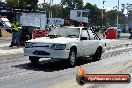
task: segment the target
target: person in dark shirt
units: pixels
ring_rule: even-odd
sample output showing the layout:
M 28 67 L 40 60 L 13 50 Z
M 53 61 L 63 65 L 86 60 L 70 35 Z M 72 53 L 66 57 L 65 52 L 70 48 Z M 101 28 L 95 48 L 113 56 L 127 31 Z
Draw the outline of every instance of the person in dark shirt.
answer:
M 129 40 L 130 39 L 132 38 L 132 28 L 130 26 L 129 30 L 130 34 Z

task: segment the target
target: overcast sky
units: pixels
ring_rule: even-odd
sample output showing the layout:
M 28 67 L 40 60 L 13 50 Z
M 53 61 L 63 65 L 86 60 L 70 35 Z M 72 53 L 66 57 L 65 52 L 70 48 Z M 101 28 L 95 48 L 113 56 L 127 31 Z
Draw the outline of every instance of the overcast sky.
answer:
M 103 1 L 105 1 L 104 6 L 105 9 L 109 10 L 113 8 L 113 7 L 118 5 L 118 0 L 83 0 L 84 4 L 88 2 L 92 4 L 96 4 L 99 8 L 103 8 Z M 120 4 L 121 7 L 121 4 L 126 4 L 127 3 L 132 4 L 132 0 L 119 0 Z M 53 3 L 56 4 L 61 2 L 61 0 L 53 0 Z M 44 0 L 39 0 L 39 3 L 43 3 L 44 1 Z M 45 0 L 47 2 L 51 1 L 49 0 Z

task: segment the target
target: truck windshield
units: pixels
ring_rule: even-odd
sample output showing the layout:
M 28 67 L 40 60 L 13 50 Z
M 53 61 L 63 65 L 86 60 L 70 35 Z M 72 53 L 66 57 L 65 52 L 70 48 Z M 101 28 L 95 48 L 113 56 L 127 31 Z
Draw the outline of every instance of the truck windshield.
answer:
M 80 29 L 76 28 L 62 27 L 60 28 L 56 28 L 51 30 L 46 36 L 53 35 L 55 35 L 63 37 L 75 37 L 79 38 L 80 33 Z

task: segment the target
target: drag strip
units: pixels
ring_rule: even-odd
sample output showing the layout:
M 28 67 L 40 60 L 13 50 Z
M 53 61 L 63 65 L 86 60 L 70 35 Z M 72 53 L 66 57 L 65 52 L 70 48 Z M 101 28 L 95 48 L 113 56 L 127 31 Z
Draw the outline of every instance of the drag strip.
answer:
M 109 73 L 115 73 L 115 71 L 119 72 L 132 64 L 132 63 L 128 63 L 130 64 L 127 63 L 130 62 L 130 58 L 119 58 L 125 56 L 126 57 L 127 55 L 131 56 L 132 46 L 130 45 L 126 46 L 118 47 L 117 48 L 111 49 L 107 49 L 105 53 L 103 55 L 101 60 L 97 61 L 92 61 L 91 58 L 82 58 L 78 60 L 76 67 L 75 67 L 73 68 L 68 67 L 68 65 L 66 65 L 64 61 L 49 59 L 42 59 L 38 64 L 34 64 L 36 65 L 30 63 L 27 56 L 23 56 L 23 54 L 12 55 L 6 56 L 0 56 L 0 88 L 42 88 L 61 88 L 65 86 L 65 88 L 68 88 L 68 86 L 74 88 L 80 87 L 76 82 L 75 78 L 76 74 L 76 68 L 78 66 L 82 65 L 86 70 L 89 73 L 104 73 L 109 69 L 112 67 L 118 67 L 116 68 L 106 72 Z M 125 64 L 127 65 L 124 65 L 124 68 L 122 68 L 123 64 Z M 88 86 L 87 83 L 86 86 Z

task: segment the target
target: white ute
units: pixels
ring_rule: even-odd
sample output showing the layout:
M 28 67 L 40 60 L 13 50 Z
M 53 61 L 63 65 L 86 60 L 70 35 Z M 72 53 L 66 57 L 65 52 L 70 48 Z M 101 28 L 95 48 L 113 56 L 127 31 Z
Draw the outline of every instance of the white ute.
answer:
M 29 60 L 33 63 L 34 63 L 38 62 L 40 58 L 49 58 L 60 59 L 64 59 L 69 62 L 67 63 L 72 66 L 75 66 L 76 62 L 76 58 L 81 57 L 85 57 L 89 56 L 92 57 L 93 60 L 98 60 L 100 59 L 102 54 L 104 51 L 105 43 L 101 41 L 97 34 L 93 33 L 92 31 L 87 29 L 88 28 L 78 27 L 59 27 L 61 28 L 56 28 L 52 30 L 44 37 L 34 39 L 30 40 L 27 41 L 24 50 L 24 55 L 29 56 Z

